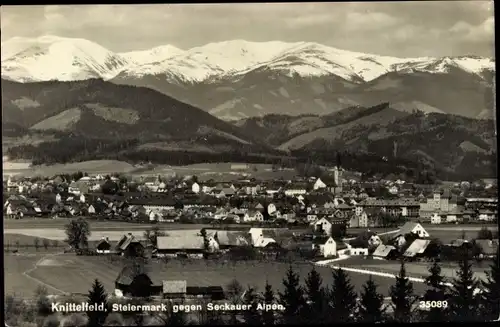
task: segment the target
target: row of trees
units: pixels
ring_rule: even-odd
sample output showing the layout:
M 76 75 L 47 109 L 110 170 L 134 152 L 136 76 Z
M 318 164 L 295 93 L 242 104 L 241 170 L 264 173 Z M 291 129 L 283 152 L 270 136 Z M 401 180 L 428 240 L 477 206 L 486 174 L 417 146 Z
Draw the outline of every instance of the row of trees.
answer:
M 234 279 L 226 288 L 226 295 L 231 303 L 253 304 L 253 309 L 238 313 L 233 312 L 224 317 L 220 315 L 205 315 L 205 319 L 197 323 L 211 324 L 238 323 L 271 325 L 276 324 L 343 323 L 347 322 L 376 323 L 441 322 L 449 321 L 460 322 L 492 321 L 498 319 L 500 314 L 500 273 L 498 256 L 492 264 L 485 280 L 479 281 L 475 277 L 467 255 L 460 259 L 458 264 L 457 277 L 448 282 L 442 274 L 440 264 L 436 259 L 429 268 L 429 275 L 425 281 L 428 288 L 423 296 L 415 295 L 413 284 L 406 274 L 405 264 L 401 262 L 401 269 L 389 291 L 390 302 L 385 305 L 384 296 L 378 292 L 378 286 L 370 276 L 362 288 L 361 293 L 357 294 L 347 273 L 341 269 L 332 270 L 332 282 L 326 286 L 319 272 L 313 267 L 301 285 L 299 276 L 291 266 L 284 277 L 282 290 L 276 293 L 268 282 L 261 294 L 253 287 L 244 288 Z M 50 314 L 47 290 L 37 291 L 36 297 L 31 306 L 10 296 L 6 297 L 4 313 L 7 323 L 19 323 L 20 320 L 34 322 L 45 319 L 42 326 L 59 326 L 58 318 Z M 72 317 L 63 317 L 65 326 L 76 326 L 131 325 L 142 326 L 146 325 L 146 315 L 135 313 L 128 315 L 108 312 L 91 311 L 86 316 Z M 188 323 L 187 314 L 171 312 L 165 316 L 159 315 L 152 320 L 154 325 L 184 325 Z M 97 279 L 88 294 L 88 303 L 104 303 L 108 306 L 112 300 L 108 297 L 102 284 Z M 256 303 L 280 304 L 284 307 L 284 311 L 257 311 Z M 141 300 L 133 300 L 137 305 Z

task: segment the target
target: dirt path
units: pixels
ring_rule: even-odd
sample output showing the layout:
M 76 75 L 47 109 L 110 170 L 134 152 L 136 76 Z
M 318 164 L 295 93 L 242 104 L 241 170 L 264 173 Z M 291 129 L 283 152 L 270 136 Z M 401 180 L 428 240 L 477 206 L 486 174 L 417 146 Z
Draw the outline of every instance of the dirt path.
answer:
M 29 274 L 37 269 L 42 262 L 52 257 L 63 254 L 65 252 L 60 252 L 56 253 L 50 254 L 45 255 L 39 260 L 35 263 L 33 267 L 29 269 L 22 273 L 22 275 L 49 289 L 54 290 L 64 295 L 67 295 L 68 293 L 51 285 L 44 282 L 36 278 L 29 275 Z

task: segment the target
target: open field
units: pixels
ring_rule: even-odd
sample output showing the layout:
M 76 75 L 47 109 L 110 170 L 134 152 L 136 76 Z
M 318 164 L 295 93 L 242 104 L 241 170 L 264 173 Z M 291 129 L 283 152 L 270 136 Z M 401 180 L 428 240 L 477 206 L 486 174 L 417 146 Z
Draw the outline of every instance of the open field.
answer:
M 35 263 L 44 256 L 41 254 L 30 254 L 22 255 L 4 254 L 4 267 L 3 271 L 4 275 L 4 284 L 5 294 L 10 294 L 14 293 L 24 297 L 29 297 L 33 295 L 35 290 L 40 284 L 40 283 L 24 275 L 23 273 L 34 267 Z
M 359 258 L 349 258 L 349 259 L 331 263 L 335 266 L 355 268 L 364 269 L 378 272 L 387 273 L 398 274 L 400 269 L 400 265 L 398 262 L 386 260 L 369 259 Z M 412 262 L 405 264 L 407 274 L 412 277 L 420 278 L 424 278 L 429 275 L 428 268 L 431 264 L 428 262 Z M 440 264 L 442 271 L 442 275 L 446 277 L 449 280 L 456 277 L 456 271 L 458 267 L 456 263 L 448 262 Z M 490 261 L 485 261 L 481 263 L 473 262 L 473 266 L 472 268 L 475 274 L 478 279 L 485 279 L 486 275 L 485 271 L 489 270 Z
M 295 170 L 291 169 L 279 171 L 272 171 L 272 166 L 267 164 L 213 163 L 204 163 L 181 166 L 159 165 L 150 165 L 147 167 L 137 167 L 126 162 L 113 160 L 97 160 L 63 164 L 58 164 L 47 166 L 30 166 L 30 162 L 26 161 L 10 161 L 4 156 L 3 165 L 3 175 L 44 176 L 51 177 L 60 173 L 74 173 L 79 171 L 86 172 L 90 174 L 109 174 L 118 172 L 134 176 L 151 176 L 176 174 L 181 176 L 188 175 L 197 175 L 201 181 L 212 179 L 217 180 L 226 180 L 237 179 L 243 176 L 252 176 L 259 179 L 292 178 L 296 176 Z M 234 168 L 233 164 L 239 166 Z
M 47 166 L 38 166 L 30 167 L 28 164 L 12 166 L 10 162 L 3 161 L 3 175 L 43 176 L 47 177 L 51 177 L 57 174 L 66 173 L 74 173 L 79 171 L 86 172 L 90 174 L 107 174 L 115 172 L 126 173 L 133 171 L 135 168 L 129 163 L 113 160 L 95 160 L 93 161 L 89 161 L 65 164 L 58 164 Z
M 184 224 L 172 223 L 152 224 L 132 223 L 117 221 L 102 221 L 92 220 L 88 219 L 92 231 L 103 230 L 103 231 L 110 230 L 138 230 L 143 231 L 148 228 L 154 226 L 158 226 L 163 230 L 195 229 L 199 230 L 204 227 L 207 228 L 213 226 L 205 224 Z M 62 229 L 70 220 L 78 218 L 76 217 L 72 218 L 59 218 L 55 219 L 37 218 L 13 219 L 4 219 L 4 229 L 42 229 L 51 228 Z M 243 225 L 234 224 L 228 226 L 238 227 L 245 226 Z
M 179 280 L 187 280 L 188 285 L 199 286 L 219 285 L 225 286 L 235 277 L 245 288 L 247 285 L 256 286 L 259 291 L 263 290 L 267 279 L 272 284 L 275 290 L 282 290 L 282 280 L 285 275 L 289 265 L 284 263 L 266 262 L 240 262 L 234 266 L 230 263 L 222 265 L 202 260 L 190 260 L 183 264 L 179 261 L 173 260 L 167 263 L 151 263 L 148 269 L 157 271 L 164 279 Z M 55 256 L 50 256 L 38 262 L 37 267 L 28 275 L 39 281 L 67 293 L 87 293 L 94 279 L 98 278 L 109 292 L 114 291 L 114 282 L 123 266 L 119 261 L 114 261 L 102 256 L 85 257 L 72 254 L 62 254 Z M 36 263 L 35 259 L 28 260 L 21 265 L 16 262 L 20 260 L 20 256 L 5 255 L 6 284 L 6 293 L 15 291 L 22 296 L 31 296 L 36 286 L 30 283 L 23 284 L 26 278 L 22 273 L 32 264 Z M 394 279 L 375 276 L 374 279 L 380 287 L 380 292 L 387 296 L 389 287 L 394 283 Z M 367 275 L 348 272 L 358 292 L 367 279 Z M 312 268 L 312 264 L 294 264 L 295 271 L 299 274 L 302 282 Z M 327 267 L 315 267 L 321 275 L 325 284 L 330 284 L 332 279 L 332 269 Z M 424 292 L 426 287 L 422 284 L 415 284 L 416 293 Z M 17 284 L 17 288 L 10 287 Z

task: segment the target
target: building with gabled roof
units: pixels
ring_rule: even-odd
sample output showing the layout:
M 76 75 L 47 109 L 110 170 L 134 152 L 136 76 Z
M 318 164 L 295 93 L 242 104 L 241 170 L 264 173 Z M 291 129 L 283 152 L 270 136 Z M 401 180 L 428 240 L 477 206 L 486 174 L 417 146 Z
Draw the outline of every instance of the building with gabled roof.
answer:
M 383 258 L 387 259 L 395 255 L 396 251 L 397 253 L 396 247 L 389 245 L 380 244 L 375 250 L 372 255 L 375 257 Z
M 202 257 L 205 251 L 205 243 L 203 237 L 195 234 L 185 234 L 181 237 L 169 236 L 161 236 L 157 237 L 157 241 L 155 253 L 157 257 L 168 256 L 173 257 L 177 256 Z
M 419 254 L 423 254 L 429 245 L 431 241 L 427 239 L 415 239 L 410 245 L 403 254 L 403 256 L 409 258 L 413 258 L 419 255 Z
M 404 236 L 412 233 L 417 235 L 421 238 L 426 238 L 430 236 L 430 235 L 423 227 L 420 223 L 414 222 L 406 222 L 398 231 L 395 235 L 396 237 L 399 236 Z

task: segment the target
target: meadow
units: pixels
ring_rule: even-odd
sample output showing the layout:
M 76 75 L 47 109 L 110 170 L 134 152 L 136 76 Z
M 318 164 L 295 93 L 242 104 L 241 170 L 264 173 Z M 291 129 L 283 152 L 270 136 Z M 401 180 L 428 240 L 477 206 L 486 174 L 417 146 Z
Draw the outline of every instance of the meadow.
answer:
M 63 173 L 75 173 L 79 171 L 91 174 L 110 174 L 118 172 L 122 173 L 128 176 L 147 176 L 170 175 L 174 174 L 182 176 L 189 175 L 197 175 L 202 182 L 212 179 L 220 181 L 225 180 L 232 180 L 246 176 L 250 176 L 260 179 L 280 179 L 278 178 L 290 179 L 296 177 L 296 173 L 294 169 L 290 169 L 275 171 L 272 170 L 272 166 L 268 164 L 248 164 L 246 168 L 233 169 L 232 165 L 239 163 L 204 163 L 181 166 L 161 165 L 136 166 L 126 162 L 113 160 L 96 160 L 62 164 L 31 166 L 30 162 L 24 161 L 22 162 L 10 161 L 4 156 L 3 167 L 3 176 L 12 175 L 29 176 L 46 176 L 51 177 Z
M 88 257 L 71 254 L 62 254 L 58 255 L 48 255 L 40 260 L 40 256 L 23 257 L 12 255 L 5 255 L 5 283 L 6 293 L 14 292 L 20 296 L 31 297 L 37 285 L 31 282 L 36 279 L 40 284 L 44 284 L 54 293 L 71 293 L 82 294 L 87 293 L 94 279 L 98 278 L 103 284 L 108 292 L 113 292 L 115 280 L 124 265 L 119 258 L 114 260 L 101 256 L 94 256 Z M 282 291 L 283 286 L 282 281 L 289 267 L 288 263 L 264 262 L 239 262 L 235 264 L 229 263 L 222 264 L 203 260 L 192 260 L 183 261 L 173 260 L 166 263 L 158 262 L 149 264 L 147 269 L 167 280 L 186 280 L 189 286 L 202 286 L 219 285 L 224 287 L 235 278 L 245 287 L 250 286 L 256 287 L 260 291 L 264 290 L 266 280 L 274 287 L 275 291 Z M 390 278 L 374 276 L 374 280 L 379 286 L 379 291 L 387 297 L 389 286 L 394 283 L 394 279 Z M 364 274 L 348 272 L 352 282 L 358 292 L 369 277 Z M 312 264 L 300 263 L 294 263 L 293 267 L 300 276 L 302 283 L 312 268 Z M 315 268 L 321 275 L 326 286 L 332 282 L 332 269 L 328 267 L 317 267 Z M 425 285 L 414 283 L 417 294 L 425 291 Z M 37 262 L 36 268 L 23 275 L 29 267 Z
M 398 274 L 400 270 L 400 263 L 394 261 L 390 261 L 374 259 L 355 258 L 351 258 L 334 263 L 335 266 L 363 269 L 384 273 Z M 429 274 L 428 269 L 431 264 L 430 262 L 406 262 L 405 267 L 408 275 L 412 277 L 425 279 Z M 453 262 L 441 262 L 440 266 L 442 270 L 442 275 L 449 281 L 457 277 L 456 272 L 458 268 L 457 264 Z M 486 276 L 486 272 L 489 268 L 491 261 L 484 261 L 482 262 L 472 262 L 472 268 L 476 278 L 485 280 Z

